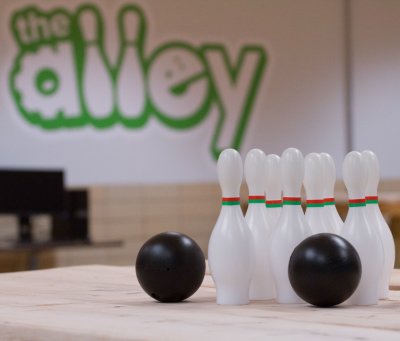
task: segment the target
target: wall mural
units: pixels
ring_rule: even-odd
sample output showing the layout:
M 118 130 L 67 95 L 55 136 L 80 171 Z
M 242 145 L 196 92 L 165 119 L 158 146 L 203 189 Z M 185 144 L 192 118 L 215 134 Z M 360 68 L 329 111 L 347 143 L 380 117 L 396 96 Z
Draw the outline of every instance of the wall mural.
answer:
M 18 48 L 9 77 L 9 84 L 13 100 L 26 123 L 40 128 L 44 131 L 60 129 L 75 129 L 90 125 L 99 130 L 106 129 L 118 124 L 131 130 L 144 128 L 150 117 L 154 117 L 162 124 L 172 129 L 186 130 L 199 125 L 207 116 L 214 105 L 218 108 L 218 118 L 210 145 L 210 151 L 215 159 L 223 148 L 229 147 L 240 149 L 259 89 L 260 83 L 265 74 L 267 62 L 267 54 L 263 47 L 256 45 L 243 45 L 237 55 L 231 55 L 223 44 L 210 43 L 196 46 L 186 41 L 169 41 L 150 51 L 145 47 L 149 22 L 141 8 L 134 4 L 124 5 L 119 10 L 116 22 L 105 22 L 97 5 L 83 4 L 73 12 L 61 7 L 47 11 L 31 6 L 21 8 L 14 12 L 10 22 L 12 34 Z M 117 24 L 119 36 L 119 49 L 117 63 L 111 64 L 104 43 L 105 28 Z

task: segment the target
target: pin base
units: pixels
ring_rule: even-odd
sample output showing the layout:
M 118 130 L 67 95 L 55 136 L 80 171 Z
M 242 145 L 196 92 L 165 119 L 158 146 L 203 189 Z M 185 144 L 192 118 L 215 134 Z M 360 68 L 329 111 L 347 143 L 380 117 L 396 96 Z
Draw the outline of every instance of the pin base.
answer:
M 288 292 L 290 293 L 280 294 L 278 293 L 276 301 L 281 304 L 298 304 L 305 303 L 304 299 L 303 301 L 294 291 L 292 293 Z
M 249 304 L 249 291 L 248 287 L 246 288 L 221 288 L 219 291 L 217 288 L 217 304 L 222 305 L 244 305 Z
M 349 305 L 354 306 L 365 306 L 376 305 L 378 304 L 378 300 L 377 297 L 367 297 L 364 295 L 356 295 L 355 297 L 351 297 L 346 303 Z
M 275 298 L 275 296 L 273 292 L 270 288 L 267 288 L 264 290 L 261 289 L 257 290 L 250 288 L 250 292 L 249 296 L 250 300 L 271 300 Z
M 379 295 L 379 299 L 387 299 L 389 296 L 389 288 L 380 288 Z

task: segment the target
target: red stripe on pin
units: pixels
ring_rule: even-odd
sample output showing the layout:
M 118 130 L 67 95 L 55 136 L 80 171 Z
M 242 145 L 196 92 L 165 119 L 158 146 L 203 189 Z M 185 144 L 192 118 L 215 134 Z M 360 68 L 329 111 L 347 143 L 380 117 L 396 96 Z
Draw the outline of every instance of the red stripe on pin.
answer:
M 349 207 L 357 207 L 366 206 L 366 202 L 365 198 L 361 198 L 359 199 L 349 199 Z
M 324 200 L 320 199 L 322 200 L 317 199 L 315 200 L 306 200 L 306 203 L 309 204 L 323 204 L 324 202 Z
M 334 202 L 336 200 L 333 198 L 324 198 L 323 202 L 324 201 L 326 203 L 330 202 Z
M 266 200 L 266 204 L 282 204 L 282 200 Z
M 265 200 L 265 196 L 249 196 L 249 198 L 248 196 L 249 200 Z
M 362 199 L 349 199 L 349 203 L 352 204 L 360 204 L 365 203 L 366 199 L 364 198 L 360 198 Z
M 367 196 L 366 195 L 365 200 L 378 200 L 378 196 Z
M 283 201 L 291 201 L 296 202 L 301 201 L 301 197 L 283 197 Z
M 224 202 L 231 202 L 240 201 L 240 197 L 223 197 L 222 200 Z

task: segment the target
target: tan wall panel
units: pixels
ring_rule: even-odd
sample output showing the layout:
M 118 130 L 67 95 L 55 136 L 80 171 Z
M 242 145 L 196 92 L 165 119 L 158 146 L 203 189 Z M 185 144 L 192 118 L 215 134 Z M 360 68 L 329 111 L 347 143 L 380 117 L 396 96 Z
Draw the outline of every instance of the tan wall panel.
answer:
M 93 242 L 122 241 L 123 245 L 119 247 L 93 247 L 64 248 L 38 254 L 38 267 L 64 266 L 82 264 L 132 265 L 139 250 L 145 241 L 154 235 L 166 231 L 177 231 L 187 234 L 199 244 L 205 254 L 207 254 L 208 240 L 215 224 L 220 210 L 220 190 L 218 184 L 187 184 L 189 185 L 133 186 L 122 187 L 104 186 L 90 188 L 90 207 L 89 211 L 90 221 L 90 235 Z M 0 253 L 0 271 L 13 271 L 25 269 L 29 260 L 24 252 Z M 0 216 L 0 237 L 16 238 L 16 219 L 12 216 Z M 386 198 L 399 188 L 400 181 L 389 180 L 381 182 L 382 198 Z M 381 206 L 388 215 L 389 220 L 400 215 L 400 209 L 398 204 L 384 201 Z M 49 219 L 42 216 L 34 219 L 35 227 L 39 230 L 38 236 L 44 236 L 49 227 Z M 342 182 L 338 181 L 336 188 L 337 202 L 347 200 L 346 193 Z M 247 195 L 247 187 L 243 184 L 241 188 L 242 207 L 246 207 Z

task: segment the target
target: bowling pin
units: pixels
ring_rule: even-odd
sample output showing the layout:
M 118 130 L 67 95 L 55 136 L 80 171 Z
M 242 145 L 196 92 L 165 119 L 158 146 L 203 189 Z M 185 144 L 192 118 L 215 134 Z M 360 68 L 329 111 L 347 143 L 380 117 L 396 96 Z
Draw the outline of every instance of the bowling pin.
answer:
M 266 166 L 265 159 L 265 155 L 263 151 L 259 149 L 252 149 L 246 156 L 244 167 L 245 178 L 248 186 L 249 194 L 248 208 L 245 217 L 245 219 L 251 231 L 254 243 L 254 270 L 252 280 L 250 286 L 250 300 L 264 300 L 274 298 L 274 291 L 272 274 L 269 257 L 268 242 L 271 228 L 268 223 L 267 218 L 267 213 L 265 207 L 265 197 L 264 193 L 265 185 L 265 170 Z
M 374 226 L 377 226 L 383 244 L 384 254 L 384 260 L 383 273 L 379 289 L 379 298 L 387 298 L 389 294 L 389 284 L 395 260 L 395 247 L 392 233 L 382 214 L 378 204 L 378 197 L 377 193 L 379 181 L 379 162 L 376 155 L 371 151 L 363 151 L 362 156 L 367 168 L 368 177 L 366 193 L 366 209 L 368 218 Z
M 84 43 L 85 59 L 83 68 L 82 83 L 85 104 L 91 116 L 98 118 L 106 118 L 112 113 L 113 107 L 113 97 L 112 80 L 105 64 L 105 57 L 101 45 L 99 34 L 101 24 L 95 13 L 90 10 L 86 10 L 81 13 L 79 17 L 79 21 Z
M 243 165 L 242 160 L 238 152 L 232 149 L 226 149 L 220 154 L 217 165 L 218 175 L 220 185 L 222 192 L 222 207 L 217 221 L 210 238 L 208 250 L 209 265 L 217 293 L 217 304 L 227 304 L 236 305 L 247 304 L 249 301 L 249 291 L 250 283 L 253 273 L 253 239 L 249 228 L 244 218 L 240 205 L 240 187 L 243 177 Z
M 377 304 L 380 278 L 382 274 L 383 257 L 383 249 L 381 240 L 377 226 L 372 225 L 370 220 L 367 216 L 365 198 L 365 194 L 367 183 L 367 170 L 361 154 L 355 150 L 346 155 L 343 164 L 343 179 L 348 192 L 349 202 L 349 210 L 342 229 L 342 236 L 350 242 L 356 249 L 360 257 L 362 268 L 362 273 L 360 282 L 354 294 L 349 298 L 348 303 L 355 305 L 370 305 Z
M 271 228 L 275 228 L 277 222 L 279 218 L 282 208 L 282 189 L 280 175 L 280 157 L 274 154 L 270 154 L 266 156 L 266 177 L 265 184 L 266 200 L 266 204 L 267 220 Z
M 323 163 L 320 154 L 316 153 L 310 153 L 305 158 L 305 171 L 304 182 L 303 182 L 307 197 L 307 207 L 305 215 L 306 220 L 310 226 L 314 234 L 321 233 L 338 233 L 335 226 L 332 221 L 326 218 L 327 212 L 324 208 L 324 184 Z
M 335 183 L 336 179 L 336 169 L 334 161 L 331 156 L 327 153 L 320 153 L 322 163 L 323 167 L 323 174 L 325 187 L 324 192 L 324 210 L 327 212 L 326 219 L 329 220 L 331 225 L 335 226 L 335 233 L 340 233 L 343 226 L 343 222 L 339 214 L 335 205 L 334 192 Z
M 122 32 L 120 33 L 122 38 L 121 44 L 120 67 L 118 73 L 116 84 L 116 92 L 119 109 L 122 116 L 130 118 L 136 118 L 142 114 L 144 110 L 146 96 L 144 86 L 145 82 L 140 61 L 139 51 L 141 42 L 137 40 L 141 37 L 140 26 L 140 18 L 139 14 L 133 11 L 126 11 L 121 18 L 122 26 Z
M 294 249 L 299 243 L 312 234 L 311 228 L 306 221 L 301 206 L 301 200 L 300 193 L 304 175 L 304 159 L 302 154 L 298 149 L 290 148 L 284 151 L 280 161 L 281 179 L 283 190 L 283 206 L 281 214 L 276 227 L 271 234 L 270 251 L 271 262 L 278 303 L 301 303 L 304 301 L 299 298 L 292 288 L 288 276 L 288 266 L 290 257 Z

